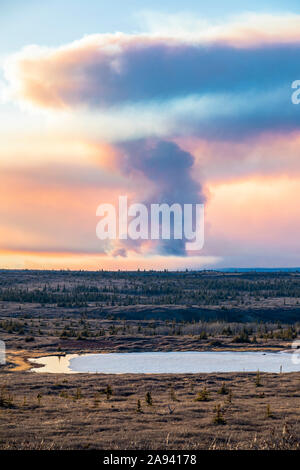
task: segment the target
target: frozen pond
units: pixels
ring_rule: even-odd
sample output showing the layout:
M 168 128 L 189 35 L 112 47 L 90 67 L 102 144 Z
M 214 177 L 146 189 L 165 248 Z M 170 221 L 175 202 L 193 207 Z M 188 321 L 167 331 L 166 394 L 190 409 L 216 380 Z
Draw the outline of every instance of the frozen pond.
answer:
M 29 360 L 35 364 L 40 364 L 44 367 L 30 369 L 39 373 L 45 372 L 52 373 L 105 373 L 109 374 L 136 373 L 156 374 L 163 373 L 199 373 L 222 372 L 255 372 L 259 370 L 263 372 L 285 372 L 296 372 L 300 371 L 299 361 L 295 361 L 293 354 L 286 352 L 239 352 L 235 351 L 217 352 L 212 351 L 202 352 L 192 351 L 190 352 L 153 352 L 92 354 L 57 356 L 49 356 Z

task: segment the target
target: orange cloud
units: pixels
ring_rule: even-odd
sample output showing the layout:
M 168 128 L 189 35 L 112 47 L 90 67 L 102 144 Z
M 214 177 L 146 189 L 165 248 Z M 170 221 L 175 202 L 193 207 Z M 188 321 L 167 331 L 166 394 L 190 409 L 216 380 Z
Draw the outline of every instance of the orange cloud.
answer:
M 300 208 L 298 202 L 300 195 L 300 175 L 293 178 L 277 176 L 266 179 L 262 177 L 249 178 L 244 180 L 216 184 L 210 186 L 210 201 L 207 210 L 206 227 L 207 225 L 206 249 L 214 250 L 214 254 L 231 255 L 243 255 L 251 254 L 257 258 L 264 259 L 265 255 L 270 254 L 276 260 L 279 255 L 291 256 L 295 256 L 295 263 L 299 262 L 298 255 L 300 248 L 300 238 L 294 235 L 300 232 Z
M 162 270 L 167 269 L 171 270 L 196 269 L 213 265 L 219 261 L 219 257 L 213 257 L 203 256 L 188 258 L 155 256 L 147 258 L 142 255 L 133 255 L 129 258 L 116 257 L 100 255 L 97 253 L 89 254 L 52 253 L 17 251 L 0 251 L 0 261 L 2 268 L 15 269 L 73 269 L 98 270 L 102 269 L 107 270 L 133 270 L 144 269 L 148 270 L 151 269 Z

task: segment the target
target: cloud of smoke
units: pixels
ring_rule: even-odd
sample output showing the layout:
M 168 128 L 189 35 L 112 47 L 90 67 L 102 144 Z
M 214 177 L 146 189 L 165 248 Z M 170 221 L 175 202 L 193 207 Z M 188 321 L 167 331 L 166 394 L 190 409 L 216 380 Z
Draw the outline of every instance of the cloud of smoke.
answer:
M 192 154 L 183 150 L 176 144 L 172 142 L 164 140 L 155 141 L 154 140 L 139 140 L 118 144 L 119 152 L 120 166 L 124 174 L 133 176 L 141 174 L 149 180 L 155 187 L 155 192 L 149 196 L 147 200 L 139 201 L 148 206 L 151 204 L 161 204 L 165 203 L 171 205 L 175 203 L 182 204 L 190 204 L 203 203 L 205 199 L 202 189 L 201 184 L 193 179 L 191 174 L 194 161 Z M 185 256 L 185 240 L 171 239 L 169 240 L 160 240 L 156 248 L 159 254 Z

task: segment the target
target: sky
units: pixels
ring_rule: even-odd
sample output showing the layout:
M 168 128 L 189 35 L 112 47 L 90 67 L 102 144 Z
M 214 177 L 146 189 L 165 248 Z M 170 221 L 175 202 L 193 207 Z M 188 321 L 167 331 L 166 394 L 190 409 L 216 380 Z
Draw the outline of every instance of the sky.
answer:
M 0 0 L 0 268 L 71 269 L 215 269 L 227 267 L 300 267 L 300 207 L 298 203 L 300 192 L 300 106 L 291 103 L 292 81 L 300 79 L 300 5 L 298 1 L 200 1 L 112 0 L 108 2 L 92 0 L 38 1 Z M 205 242 L 202 251 L 191 253 L 179 241 L 101 241 L 96 236 L 96 209 L 100 203 L 117 204 L 119 195 L 127 195 L 130 201 L 144 203 L 203 203 L 205 207 Z

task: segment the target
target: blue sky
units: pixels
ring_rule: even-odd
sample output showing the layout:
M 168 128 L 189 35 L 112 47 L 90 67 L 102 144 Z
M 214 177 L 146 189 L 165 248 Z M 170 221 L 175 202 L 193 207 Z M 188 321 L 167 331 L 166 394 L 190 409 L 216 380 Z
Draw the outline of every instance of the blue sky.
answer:
M 216 0 L 212 1 L 190 0 L 180 1 L 174 0 L 115 0 L 25 0 L 0 0 L 0 54 L 9 53 L 25 45 L 34 43 L 41 45 L 54 46 L 77 39 L 87 34 L 121 31 L 127 33 L 141 31 L 143 27 L 138 14 L 144 11 L 157 11 L 168 14 L 174 14 L 184 12 L 211 20 L 223 20 L 225 16 L 235 15 L 247 11 L 259 13 L 269 12 L 273 14 L 280 12 L 287 12 L 300 13 L 300 0 L 288 0 L 284 2 L 277 0 L 254 0 L 250 1 L 230 0 Z

